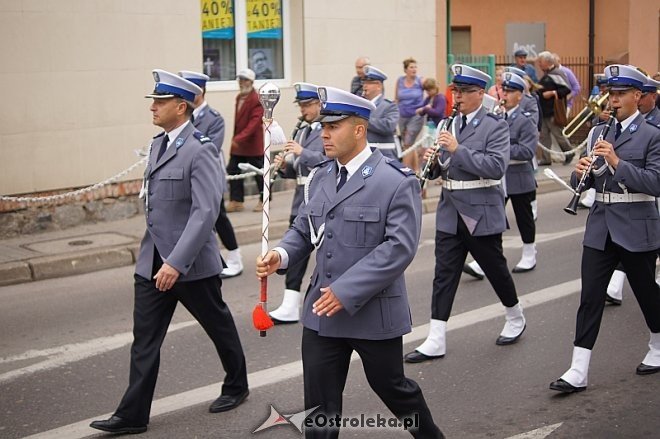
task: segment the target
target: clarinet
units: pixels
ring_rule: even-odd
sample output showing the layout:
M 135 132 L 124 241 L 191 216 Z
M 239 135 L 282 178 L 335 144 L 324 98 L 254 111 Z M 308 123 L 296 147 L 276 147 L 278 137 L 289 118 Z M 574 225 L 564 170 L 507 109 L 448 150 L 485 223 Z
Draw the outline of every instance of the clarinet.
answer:
M 594 164 L 596 160 L 595 152 L 595 148 L 592 148 L 589 157 L 591 160 L 587 168 L 583 173 L 581 178 L 577 186 L 574 191 L 574 194 L 568 206 L 564 208 L 564 211 L 572 215 L 577 215 L 577 208 L 580 197 L 586 185 L 586 180 L 593 169 Z M 602 140 L 607 136 L 616 117 L 617 108 L 613 108 L 609 118 L 605 126 L 601 132 L 594 145 Z
M 271 179 L 271 185 L 279 176 L 279 172 L 283 165 L 286 154 L 284 151 L 278 152 L 278 157 L 282 158 L 280 166 L 274 166 L 273 171 L 273 176 Z M 293 131 L 291 137 L 294 141 L 300 130 L 302 125 L 305 121 L 303 117 L 304 116 L 300 116 L 296 125 Z
M 437 157 L 441 149 L 442 145 L 440 145 L 436 139 L 433 145 L 433 150 L 431 155 L 425 165 L 419 177 L 420 185 L 422 189 L 423 189 L 429 177 Z M 450 115 L 447 119 L 443 120 L 439 128 L 439 132 L 447 130 L 451 127 L 453 121 L 457 115 L 460 104 L 458 103 L 453 106 L 452 111 Z

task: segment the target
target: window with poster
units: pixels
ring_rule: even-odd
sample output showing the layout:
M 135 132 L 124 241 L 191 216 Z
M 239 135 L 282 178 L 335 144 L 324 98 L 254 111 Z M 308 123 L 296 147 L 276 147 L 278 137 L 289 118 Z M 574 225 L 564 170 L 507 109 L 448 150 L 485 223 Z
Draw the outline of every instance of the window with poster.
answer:
M 238 70 L 248 67 L 255 71 L 256 79 L 286 79 L 286 61 L 288 46 L 285 40 L 287 33 L 285 29 L 288 0 L 201 0 L 201 17 L 203 56 L 202 62 L 203 70 L 214 82 L 234 81 Z

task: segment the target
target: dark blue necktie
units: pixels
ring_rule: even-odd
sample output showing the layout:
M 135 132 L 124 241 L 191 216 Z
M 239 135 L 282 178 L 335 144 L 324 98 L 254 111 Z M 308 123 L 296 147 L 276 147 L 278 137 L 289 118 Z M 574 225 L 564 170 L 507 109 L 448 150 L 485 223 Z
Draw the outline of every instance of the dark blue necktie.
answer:
M 160 147 L 157 157 L 157 161 L 156 159 L 157 163 L 165 152 L 167 148 L 167 146 L 169 139 L 167 135 L 165 135 L 161 144 Z
M 462 123 L 459 131 L 459 135 L 463 131 L 467 124 L 467 117 L 468 116 L 464 115 L 462 117 Z
M 622 132 L 622 127 L 621 123 L 617 123 L 616 125 L 615 140 L 617 140 L 620 136 Z
M 347 180 L 348 171 L 347 170 L 345 166 L 340 166 L 340 178 L 337 187 L 337 193 L 343 187 Z

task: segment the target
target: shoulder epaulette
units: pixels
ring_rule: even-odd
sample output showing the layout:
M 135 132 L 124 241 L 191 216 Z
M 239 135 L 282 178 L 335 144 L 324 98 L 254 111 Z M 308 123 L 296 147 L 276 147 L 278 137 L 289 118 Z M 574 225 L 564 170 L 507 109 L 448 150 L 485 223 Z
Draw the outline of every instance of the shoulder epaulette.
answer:
M 333 159 L 326 159 L 316 164 L 314 167 L 322 167 L 328 163 L 332 162 L 335 160 Z
M 520 113 L 527 117 L 531 117 L 531 113 L 530 112 L 526 112 L 527 111 Z
M 487 116 L 489 116 L 496 120 L 502 120 L 504 119 L 500 116 L 489 112 L 488 111 Z
M 646 124 L 653 126 L 657 128 L 660 128 L 660 120 L 656 120 L 655 119 L 651 120 L 646 120 Z
M 161 132 L 153 137 L 155 139 L 164 135 L 165 133 L 165 131 L 164 131 L 162 132 Z
M 393 167 L 406 176 L 411 176 L 415 175 L 415 171 L 408 167 L 403 165 L 402 163 L 397 160 L 387 158 L 385 159 L 388 164 Z
M 393 101 L 387 98 L 384 98 L 384 101 L 388 103 L 393 103 Z
M 604 124 L 608 121 L 600 121 L 594 126 L 599 126 Z
M 192 135 L 202 143 L 206 143 L 211 142 L 211 139 L 202 133 L 198 131 L 195 131 Z
M 212 108 L 209 108 L 210 113 L 216 116 L 220 116 L 220 113 L 216 110 Z

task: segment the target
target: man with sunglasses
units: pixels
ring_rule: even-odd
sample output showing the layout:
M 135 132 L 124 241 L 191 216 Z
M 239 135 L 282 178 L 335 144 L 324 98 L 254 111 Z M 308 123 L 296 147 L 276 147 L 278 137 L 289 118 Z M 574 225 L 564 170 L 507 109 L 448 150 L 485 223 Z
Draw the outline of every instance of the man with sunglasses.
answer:
M 432 307 L 429 335 L 422 345 L 405 356 L 406 362 L 416 363 L 444 357 L 446 350 L 446 324 L 449 317 L 467 253 L 470 252 L 483 269 L 505 309 L 506 319 L 504 327 L 496 341 L 497 345 L 509 345 L 517 342 L 525 329 L 526 323 L 502 247 L 502 234 L 507 228 L 505 209 L 505 194 L 501 181 L 509 164 L 510 146 L 508 125 L 503 119 L 488 112 L 482 105 L 485 88 L 491 80 L 490 76 L 469 66 L 457 64 L 452 66 L 454 91 L 454 103 L 459 105 L 459 112 L 452 126 L 438 134 L 437 141 L 442 147 L 442 151 L 431 173 L 431 179 L 442 176 L 443 188 L 436 216 L 435 276 L 433 282 Z M 428 159 L 432 155 L 428 150 L 424 157 Z

